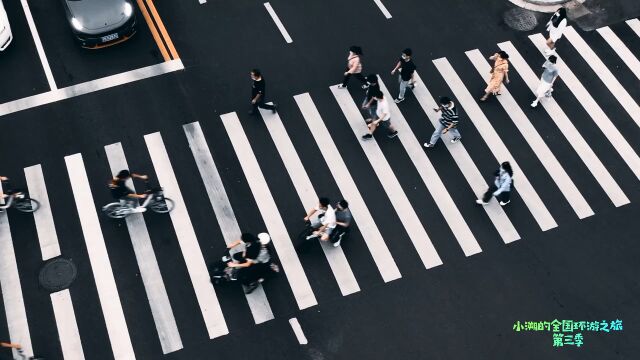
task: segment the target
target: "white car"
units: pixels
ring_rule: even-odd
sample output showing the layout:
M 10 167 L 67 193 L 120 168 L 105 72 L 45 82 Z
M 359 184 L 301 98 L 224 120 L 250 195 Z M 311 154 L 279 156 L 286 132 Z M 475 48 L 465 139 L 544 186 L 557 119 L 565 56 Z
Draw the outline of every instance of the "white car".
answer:
M 0 1 L 0 51 L 4 50 L 8 47 L 12 40 L 12 34 L 10 26 L 7 15 L 1 0 Z

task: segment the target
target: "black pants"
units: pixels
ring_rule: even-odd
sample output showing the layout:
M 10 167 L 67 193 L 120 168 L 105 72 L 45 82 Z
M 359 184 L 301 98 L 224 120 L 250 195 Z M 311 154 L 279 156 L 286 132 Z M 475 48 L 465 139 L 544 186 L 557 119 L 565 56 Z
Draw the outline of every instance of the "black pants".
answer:
M 345 227 L 338 225 L 336 225 L 329 239 L 331 243 L 335 243 L 343 238 L 348 235 L 349 230 L 351 229 L 349 227 Z M 342 237 L 339 235 L 344 234 Z
M 485 202 L 489 202 L 489 201 L 493 195 L 493 194 L 497 189 L 496 185 L 492 183 L 486 193 L 483 196 L 482 200 Z M 508 202 L 510 198 L 510 191 L 506 191 L 497 195 L 496 197 L 497 201 Z
M 254 114 L 258 112 L 258 108 L 266 109 L 268 110 L 272 110 L 276 108 L 274 107 L 276 106 L 267 104 L 262 99 L 260 100 L 254 104 L 252 104 L 252 113 L 254 113 Z
M 352 73 L 347 73 L 344 77 L 342 84 L 343 87 L 346 87 L 348 82 L 351 77 L 352 76 L 353 76 L 359 80 L 364 84 L 368 84 L 366 79 L 365 78 L 361 73 L 357 73 L 351 74 Z

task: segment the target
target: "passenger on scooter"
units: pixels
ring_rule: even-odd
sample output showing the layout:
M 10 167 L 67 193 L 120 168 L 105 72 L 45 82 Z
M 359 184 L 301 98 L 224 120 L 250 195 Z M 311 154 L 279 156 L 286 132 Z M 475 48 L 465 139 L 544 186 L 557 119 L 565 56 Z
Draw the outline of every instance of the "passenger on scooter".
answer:
M 325 241 L 329 240 L 331 233 L 336 226 L 336 218 L 335 209 L 330 204 L 330 200 L 324 196 L 319 199 L 319 204 L 314 208 L 312 208 L 304 219 L 306 221 L 310 221 L 313 228 L 316 229 L 312 234 L 306 237 L 307 240 L 318 237 L 322 240 Z M 317 213 L 320 214 L 315 218 L 311 217 Z

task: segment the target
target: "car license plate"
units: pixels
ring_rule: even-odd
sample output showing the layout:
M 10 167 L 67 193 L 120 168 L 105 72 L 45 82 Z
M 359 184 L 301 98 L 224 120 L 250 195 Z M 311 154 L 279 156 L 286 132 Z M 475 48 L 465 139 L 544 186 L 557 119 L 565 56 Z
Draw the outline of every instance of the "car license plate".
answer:
M 104 36 L 101 38 L 102 42 L 106 42 L 111 41 L 117 39 L 118 39 L 118 33 L 113 33 L 115 34 L 109 34 L 111 35 Z

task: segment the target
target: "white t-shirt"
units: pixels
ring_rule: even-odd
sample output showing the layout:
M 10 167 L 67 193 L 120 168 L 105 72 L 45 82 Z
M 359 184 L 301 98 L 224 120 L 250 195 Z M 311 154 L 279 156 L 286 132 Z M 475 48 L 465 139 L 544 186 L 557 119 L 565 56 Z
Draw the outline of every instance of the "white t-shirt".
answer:
M 383 119 L 381 120 L 385 121 L 390 119 L 390 113 L 388 101 L 384 98 L 382 100 L 378 100 L 377 102 L 377 106 L 376 113 L 377 117 Z M 384 115 L 384 117 L 381 116 Z
M 326 225 L 329 228 L 335 228 L 336 226 L 336 218 L 335 209 L 330 205 L 328 205 L 327 209 L 324 213 L 324 215 L 321 221 L 322 225 Z

